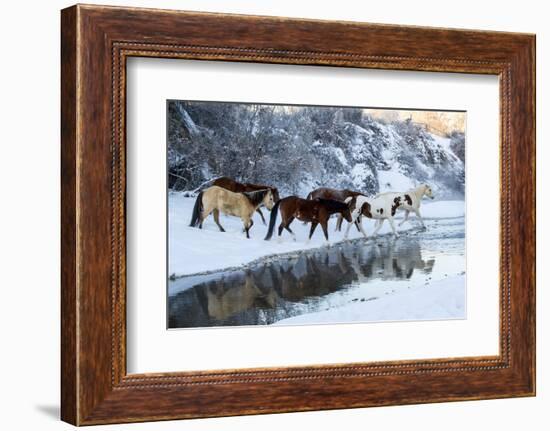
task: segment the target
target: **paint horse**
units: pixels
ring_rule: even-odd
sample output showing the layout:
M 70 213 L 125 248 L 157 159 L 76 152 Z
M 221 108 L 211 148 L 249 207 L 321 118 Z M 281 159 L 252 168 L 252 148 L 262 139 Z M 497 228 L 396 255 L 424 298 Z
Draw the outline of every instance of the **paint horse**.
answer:
M 420 212 L 420 208 L 421 202 L 424 196 L 434 200 L 434 195 L 431 187 L 427 184 L 423 184 L 406 192 L 401 193 L 391 192 L 381 193 L 375 197 L 387 196 L 393 198 L 401 196 L 403 200 L 402 205 L 399 206 L 400 209 L 405 211 L 405 218 L 398 224 L 400 226 L 407 221 L 410 211 L 414 212 L 420 221 L 423 229 L 425 229 L 425 225 Z
M 351 211 L 353 223 L 355 223 L 359 220 L 358 226 L 365 239 L 367 235 L 364 230 L 360 221 L 361 216 L 376 220 L 375 229 L 372 236 L 377 234 L 386 218 L 390 224 L 393 233 L 396 238 L 398 237 L 394 222 L 394 217 L 398 209 L 403 205 L 404 199 L 403 195 L 390 194 L 389 193 L 376 196 L 373 198 L 368 198 L 364 196 L 358 196 L 346 199 Z M 347 227 L 344 237 L 347 239 L 351 225 L 351 222 Z
M 278 212 L 280 211 L 282 220 L 278 228 L 278 235 L 280 237 L 284 228 L 295 238 L 294 232 L 290 229 L 290 225 L 295 218 L 304 222 L 311 222 L 311 226 L 308 241 L 312 236 L 318 224 L 321 224 L 326 241 L 329 239 L 327 227 L 328 220 L 332 214 L 339 213 L 351 224 L 351 215 L 349 207 L 346 203 L 329 199 L 322 199 L 308 200 L 293 196 L 289 196 L 278 201 L 273 208 L 271 213 L 268 231 L 265 240 L 271 239 L 276 221 Z
M 270 189 L 273 195 L 274 202 L 277 202 L 279 199 L 279 193 L 277 188 L 271 186 L 249 183 L 241 183 L 234 180 L 228 177 L 219 177 L 212 182 L 211 185 L 221 187 L 230 191 L 237 193 L 252 192 L 266 189 Z M 256 212 L 257 211 L 261 218 L 264 226 L 266 223 L 264 216 L 260 208 L 257 208 Z
M 325 187 L 321 187 L 314 190 L 308 194 L 307 199 L 314 199 L 318 198 L 327 199 L 331 199 L 343 202 L 352 197 L 358 196 L 363 194 L 359 192 L 347 189 L 334 189 Z M 340 214 L 337 221 L 335 230 L 340 232 L 343 218 Z M 356 226 L 358 230 L 360 230 L 359 225 L 361 221 L 360 217 L 356 222 Z
M 205 219 L 212 213 L 216 224 L 222 232 L 226 232 L 219 222 L 219 216 L 220 212 L 229 215 L 240 217 L 243 223 L 247 238 L 250 238 L 249 231 L 253 224 L 252 216 L 261 204 L 272 210 L 274 203 L 273 194 L 270 189 L 265 189 L 251 192 L 235 193 L 217 186 L 212 186 L 207 189 L 199 193 L 194 206 L 190 226 L 202 229 L 202 225 Z

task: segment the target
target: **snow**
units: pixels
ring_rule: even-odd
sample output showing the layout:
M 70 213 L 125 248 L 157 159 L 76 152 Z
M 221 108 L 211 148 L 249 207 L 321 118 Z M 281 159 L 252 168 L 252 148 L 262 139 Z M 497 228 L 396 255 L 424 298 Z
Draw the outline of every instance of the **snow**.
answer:
M 334 154 L 339 161 L 340 163 L 343 167 L 347 167 L 348 166 L 348 162 L 345 155 L 343 150 L 340 148 L 333 148 L 333 150 Z
M 453 319 L 465 318 L 465 275 L 458 275 L 453 277 L 433 282 L 428 285 L 423 285 L 375 298 L 368 298 L 362 301 L 358 300 L 344 305 L 313 313 L 309 313 L 283 319 L 274 324 L 279 325 L 286 325 L 339 322 L 359 322 L 417 320 Z M 387 281 L 378 281 L 388 289 L 392 283 Z
M 439 218 L 443 219 L 446 218 L 465 217 L 465 202 L 460 200 L 456 200 L 454 201 L 440 201 L 428 202 L 424 201 L 421 206 L 420 209 L 422 217 L 426 219 L 435 218 Z
M 448 152 L 452 154 L 454 154 L 451 148 L 451 139 L 449 138 L 442 137 L 438 135 L 431 133 L 430 135 L 437 145 L 441 146 L 442 147 Z
M 171 101 L 175 109 L 170 109 L 169 145 L 179 156 L 169 158 L 169 169 L 183 179 L 172 186 L 177 190 L 195 190 L 201 184 L 220 175 L 275 186 L 283 193 L 310 192 L 300 185 L 308 183 L 316 187 L 349 188 L 371 194 L 392 190 L 403 191 L 421 182 L 427 182 L 438 195 L 447 199 L 461 198 L 464 194 L 465 165 L 451 150 L 451 142 L 462 148 L 464 136 L 459 133 L 450 138 L 431 133 L 422 125 L 399 120 L 398 116 L 381 121 L 371 118 L 341 115 L 346 109 L 280 107 L 272 111 L 267 109 L 256 117 L 260 105 L 227 105 L 214 102 L 193 102 Z M 180 136 L 183 129 L 189 132 L 188 139 Z M 202 108 L 198 111 L 192 108 L 196 105 Z M 208 118 L 219 118 L 215 123 Z M 258 138 L 263 143 L 258 147 Z M 219 155 L 213 159 L 211 153 Z
M 397 190 L 398 191 L 404 191 L 409 190 L 415 187 L 415 183 L 408 177 L 404 175 L 396 170 L 388 170 L 386 171 L 378 171 L 378 176 L 380 187 L 380 192 L 391 191 Z
M 365 163 L 359 163 L 355 165 L 351 171 L 351 176 L 353 183 L 356 187 L 360 188 L 364 182 L 365 178 L 367 178 L 370 174 L 370 173 Z
M 384 149 L 381 153 L 382 157 L 386 163 L 390 163 L 394 158 L 394 153 L 388 149 Z
M 172 192 L 169 196 L 169 276 L 180 276 L 239 267 L 270 256 L 297 253 L 303 250 L 327 246 L 321 227 L 318 226 L 311 240 L 307 242 L 310 226 L 295 220 L 290 227 L 296 233 L 296 242 L 288 232 L 284 231 L 279 240 L 275 232 L 273 238 L 269 241 L 264 240 L 267 230 L 256 212 L 253 217 L 254 225 L 250 231 L 251 238 L 247 239 L 243 231 L 242 221 L 235 217 L 220 215 L 220 222 L 227 232 L 220 232 L 212 217 L 207 218 L 202 229 L 189 227 L 189 223 L 195 198 Z M 464 215 L 464 201 L 430 202 L 424 201 L 420 211 L 426 218 L 443 218 L 460 217 Z M 344 220 L 342 232 L 335 232 L 336 217 L 329 219 L 329 245 L 342 241 L 347 224 Z M 406 231 L 417 227 L 415 216 L 411 214 L 408 222 L 397 229 L 400 231 Z M 368 235 L 374 230 L 372 220 L 363 220 L 363 225 Z M 385 222 L 378 235 L 391 234 L 389 223 Z M 352 228 L 350 232 L 350 239 L 363 237 L 356 229 Z M 262 211 L 268 223 L 270 212 L 264 208 Z M 280 215 L 278 215 L 276 228 L 280 220 Z

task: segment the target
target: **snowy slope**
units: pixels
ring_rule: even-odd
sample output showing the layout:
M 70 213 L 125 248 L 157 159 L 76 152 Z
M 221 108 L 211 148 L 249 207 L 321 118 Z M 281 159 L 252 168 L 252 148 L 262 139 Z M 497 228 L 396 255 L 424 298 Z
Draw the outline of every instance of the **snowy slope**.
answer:
M 422 125 L 407 121 L 385 122 L 353 109 L 310 107 L 276 110 L 269 106 L 230 104 L 174 102 L 169 119 L 169 165 L 172 191 L 194 190 L 206 181 L 219 176 L 229 176 L 239 181 L 267 184 L 277 187 L 283 196 L 293 194 L 304 196 L 317 187 L 349 188 L 371 195 L 386 191 L 404 191 L 421 183 L 429 183 L 439 199 L 464 199 L 465 170 L 463 161 L 453 152 L 458 148 L 463 154 L 465 137 L 463 131 L 456 131 L 449 137 L 442 137 L 431 133 Z M 344 116 L 345 112 L 358 114 Z

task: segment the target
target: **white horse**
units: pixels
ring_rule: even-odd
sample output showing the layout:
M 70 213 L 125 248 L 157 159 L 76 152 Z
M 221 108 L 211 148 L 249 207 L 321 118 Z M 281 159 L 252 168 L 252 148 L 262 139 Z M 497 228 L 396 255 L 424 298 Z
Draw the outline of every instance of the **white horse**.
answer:
M 434 200 L 434 195 L 431 187 L 427 184 L 423 184 L 406 192 L 387 192 L 376 195 L 376 198 L 386 196 L 390 198 L 401 197 L 403 202 L 398 208 L 405 211 L 405 216 L 398 226 L 400 226 L 407 221 L 410 211 L 414 212 L 419 219 L 423 228 L 425 229 L 425 225 L 420 212 L 420 208 L 421 202 L 424 196 Z
M 394 217 L 397 210 L 404 202 L 404 196 L 396 194 L 393 197 L 388 194 L 384 194 L 373 197 L 367 197 L 360 195 L 353 197 L 347 198 L 345 202 L 347 203 L 351 210 L 352 222 L 348 224 L 344 237 L 347 240 L 351 224 L 356 224 L 365 238 L 368 236 L 363 229 L 361 221 L 362 216 L 376 220 L 375 228 L 373 236 L 377 234 L 386 219 L 389 221 L 393 234 L 397 239 L 398 235 L 394 222 Z

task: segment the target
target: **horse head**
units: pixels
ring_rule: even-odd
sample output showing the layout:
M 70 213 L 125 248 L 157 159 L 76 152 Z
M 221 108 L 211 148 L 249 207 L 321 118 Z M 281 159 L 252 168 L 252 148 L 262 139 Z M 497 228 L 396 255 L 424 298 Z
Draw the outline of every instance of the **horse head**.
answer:
M 269 210 L 273 210 L 272 209 L 276 201 L 274 198 L 274 194 L 272 190 L 273 189 L 266 189 L 266 192 L 262 200 L 262 204 Z
M 270 189 L 273 196 L 273 201 L 276 202 L 280 200 L 280 196 L 277 188 L 273 187 L 270 188 Z
M 423 190 L 424 188 L 423 194 L 433 200 L 435 196 L 434 196 L 432 188 L 427 184 L 423 184 Z
M 350 223 L 352 222 L 352 218 L 351 211 L 349 206 L 346 206 L 346 208 L 342 210 L 341 214 L 346 220 L 347 221 Z

